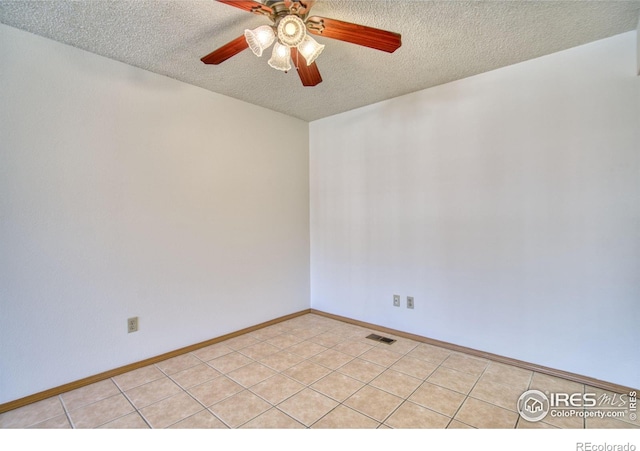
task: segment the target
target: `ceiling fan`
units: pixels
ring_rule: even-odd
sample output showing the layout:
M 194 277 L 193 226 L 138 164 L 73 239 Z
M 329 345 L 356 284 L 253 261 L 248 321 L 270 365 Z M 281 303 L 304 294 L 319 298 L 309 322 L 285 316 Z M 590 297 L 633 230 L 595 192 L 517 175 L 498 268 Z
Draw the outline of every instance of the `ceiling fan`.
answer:
M 320 83 L 322 79 L 315 61 L 325 46 L 316 42 L 309 34 L 340 40 L 391 53 L 401 46 L 401 38 L 400 34 L 338 20 L 309 15 L 315 0 L 280 0 L 260 2 L 247 0 L 216 0 L 222 3 L 256 14 L 266 16 L 272 21 L 272 25 L 264 25 L 252 30 L 246 30 L 243 35 L 224 45 L 201 59 L 202 63 L 218 65 L 249 47 L 257 56 L 261 56 L 264 50 L 274 44 L 272 55 L 267 64 L 275 69 L 287 72 L 291 69 L 292 61 L 304 86 L 314 86 Z

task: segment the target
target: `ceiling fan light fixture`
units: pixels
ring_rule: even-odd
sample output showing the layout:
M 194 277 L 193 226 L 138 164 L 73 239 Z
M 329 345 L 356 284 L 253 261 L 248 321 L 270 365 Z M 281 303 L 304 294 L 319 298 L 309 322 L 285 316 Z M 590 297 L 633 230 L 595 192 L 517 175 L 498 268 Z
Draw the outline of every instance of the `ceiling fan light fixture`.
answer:
M 320 44 L 308 35 L 306 35 L 303 41 L 299 44 L 298 44 L 297 48 L 301 55 L 305 58 L 307 65 L 311 65 L 322 52 L 325 46 L 325 45 Z
M 244 33 L 248 46 L 254 54 L 259 57 L 262 55 L 263 51 L 267 49 L 275 40 L 275 33 L 272 27 L 268 25 L 264 25 L 258 27 L 253 30 L 246 29 Z
M 255 55 L 260 56 L 275 41 L 268 65 L 277 70 L 288 72 L 293 66 L 292 58 L 303 86 L 315 86 L 323 81 L 315 62 L 325 46 L 316 42 L 309 34 L 313 34 L 391 53 L 395 52 L 402 44 L 400 34 L 340 20 L 316 16 L 309 17 L 309 11 L 317 0 L 252 0 L 248 1 L 218 0 L 218 1 L 248 12 L 268 17 L 273 25 L 259 27 L 253 30 L 245 30 L 245 33 L 202 58 L 202 63 L 218 65 L 249 47 Z M 306 65 L 301 62 L 301 58 L 305 59 Z
M 280 20 L 277 27 L 277 36 L 281 44 L 291 47 L 295 47 L 302 42 L 306 35 L 306 27 L 301 18 L 295 15 L 287 15 Z
M 291 51 L 289 47 L 276 42 L 273 48 L 272 56 L 267 63 L 273 68 L 281 71 L 288 72 L 291 68 Z

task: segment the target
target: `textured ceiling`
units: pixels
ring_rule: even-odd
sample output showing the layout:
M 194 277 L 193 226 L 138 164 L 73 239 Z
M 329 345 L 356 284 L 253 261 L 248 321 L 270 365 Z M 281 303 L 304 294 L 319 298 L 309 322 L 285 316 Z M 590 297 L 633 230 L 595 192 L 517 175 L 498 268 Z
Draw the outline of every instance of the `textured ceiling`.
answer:
M 640 0 L 573 1 L 485 1 L 319 0 L 313 8 L 312 14 L 402 33 L 403 46 L 392 54 L 321 37 L 316 39 L 327 46 L 317 62 L 324 81 L 316 87 L 302 87 L 295 70 L 285 74 L 267 66 L 267 55 L 257 59 L 248 49 L 218 66 L 204 65 L 199 58 L 242 34 L 244 30 L 271 22 L 267 19 L 212 0 L 56 1 L 0 1 L 0 22 L 175 79 L 309 121 L 597 40 L 635 29 L 640 14 Z

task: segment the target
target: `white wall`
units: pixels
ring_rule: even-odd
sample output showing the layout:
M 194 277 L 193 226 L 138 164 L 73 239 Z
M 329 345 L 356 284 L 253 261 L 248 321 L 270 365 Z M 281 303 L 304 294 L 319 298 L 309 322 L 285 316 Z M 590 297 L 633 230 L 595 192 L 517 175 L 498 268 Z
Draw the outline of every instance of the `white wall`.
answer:
M 304 122 L 113 61 L 0 24 L 0 283 L 0 403 L 195 343 L 309 307 L 308 124 Z M 140 332 L 126 334 L 126 318 L 140 316 Z
M 576 48 L 310 123 L 311 242 L 311 304 L 313 308 L 489 352 L 622 384 L 639 386 L 640 297 L 640 80 L 635 73 L 635 31 Z M 415 311 L 404 308 L 405 296 L 415 296 Z M 392 307 L 392 294 L 403 296 L 403 308 Z

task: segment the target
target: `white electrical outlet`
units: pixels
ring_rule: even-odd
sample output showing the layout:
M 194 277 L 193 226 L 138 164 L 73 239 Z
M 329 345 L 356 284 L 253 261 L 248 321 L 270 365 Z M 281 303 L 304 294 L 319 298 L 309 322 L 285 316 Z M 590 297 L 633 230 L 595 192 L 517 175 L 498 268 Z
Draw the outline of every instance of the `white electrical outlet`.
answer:
M 401 300 L 400 299 L 400 295 L 394 295 L 393 298 L 393 305 L 396 307 L 400 307 Z
M 414 309 L 414 298 L 411 296 L 407 296 L 407 308 L 410 309 Z
M 138 317 L 132 317 L 127 320 L 128 333 L 130 333 L 138 331 Z

